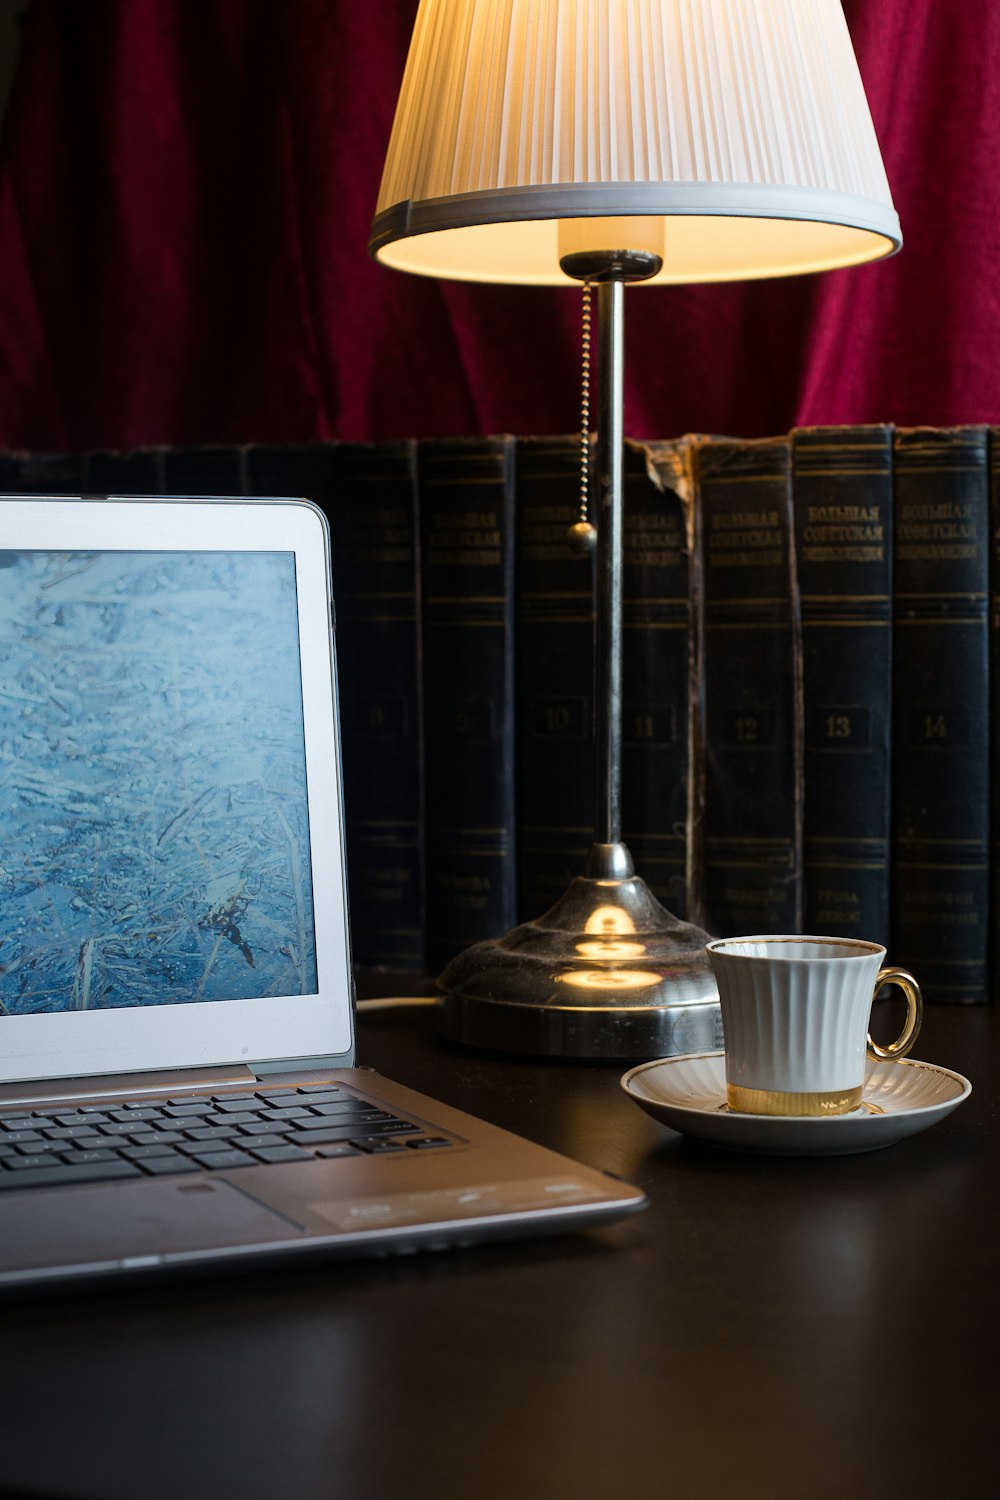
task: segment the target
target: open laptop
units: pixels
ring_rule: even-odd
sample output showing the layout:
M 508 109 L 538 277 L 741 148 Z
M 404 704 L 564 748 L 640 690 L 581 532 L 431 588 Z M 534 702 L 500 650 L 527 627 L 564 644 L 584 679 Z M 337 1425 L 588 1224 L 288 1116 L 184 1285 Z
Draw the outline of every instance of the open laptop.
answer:
M 355 1066 L 328 531 L 320 510 L 297 500 L 0 497 L 0 1286 L 10 1287 L 336 1255 L 429 1248 L 600 1223 L 645 1206 L 642 1192 Z

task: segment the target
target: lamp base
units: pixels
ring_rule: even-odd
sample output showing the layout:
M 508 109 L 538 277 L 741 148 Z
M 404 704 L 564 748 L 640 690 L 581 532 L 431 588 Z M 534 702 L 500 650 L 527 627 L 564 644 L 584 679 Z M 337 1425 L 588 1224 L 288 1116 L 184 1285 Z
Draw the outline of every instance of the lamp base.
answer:
M 439 1029 L 446 1038 L 473 1046 L 553 1057 L 623 1059 L 669 1056 L 723 1045 L 717 986 L 705 952 L 706 932 L 669 914 L 635 872 L 626 846 L 593 844 L 587 868 L 548 912 L 496 939 L 476 944 L 451 961 L 437 980 L 442 993 Z

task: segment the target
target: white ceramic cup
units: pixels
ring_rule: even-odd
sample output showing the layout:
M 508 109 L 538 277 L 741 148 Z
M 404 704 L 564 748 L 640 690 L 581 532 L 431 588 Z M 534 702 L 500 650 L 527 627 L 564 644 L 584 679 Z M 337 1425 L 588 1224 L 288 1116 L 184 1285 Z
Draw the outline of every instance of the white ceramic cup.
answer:
M 906 970 L 881 967 L 887 950 L 876 943 L 837 937 L 768 935 L 726 938 L 708 943 L 707 951 L 718 984 L 724 1035 L 728 1105 L 741 1113 L 824 1116 L 849 1112 L 861 1106 L 867 1056 L 883 1060 L 905 1057 L 917 1036 L 923 1015 L 919 985 Z M 901 1036 L 887 1048 L 873 1043 L 868 1032 L 872 1003 L 880 988 L 889 983 L 899 985 L 907 998 L 907 1019 Z

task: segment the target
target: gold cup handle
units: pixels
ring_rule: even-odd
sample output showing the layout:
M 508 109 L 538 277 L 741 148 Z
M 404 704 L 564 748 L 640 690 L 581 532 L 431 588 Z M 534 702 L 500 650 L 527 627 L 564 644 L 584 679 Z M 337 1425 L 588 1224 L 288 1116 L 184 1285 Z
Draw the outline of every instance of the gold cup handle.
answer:
M 896 1041 L 885 1047 L 875 1043 L 869 1034 L 867 1040 L 868 1057 L 882 1061 L 905 1057 L 910 1050 L 920 1030 L 922 1019 L 923 1004 L 920 988 L 914 977 L 906 969 L 887 967 L 880 971 L 876 980 L 874 998 L 878 995 L 880 989 L 887 984 L 897 984 L 904 992 L 907 1002 L 907 1017 L 902 1033 Z

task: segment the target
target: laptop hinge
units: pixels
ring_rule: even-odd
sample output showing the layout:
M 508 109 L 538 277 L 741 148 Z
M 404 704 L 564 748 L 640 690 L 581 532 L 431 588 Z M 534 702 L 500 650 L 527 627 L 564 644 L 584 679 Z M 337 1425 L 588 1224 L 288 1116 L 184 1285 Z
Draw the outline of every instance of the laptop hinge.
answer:
M 40 1102 L 69 1098 L 74 1100 L 144 1093 L 185 1093 L 193 1090 L 256 1082 L 256 1076 L 248 1067 L 236 1065 L 198 1069 L 191 1068 L 62 1079 L 41 1079 L 0 1085 L 0 1105 Z

